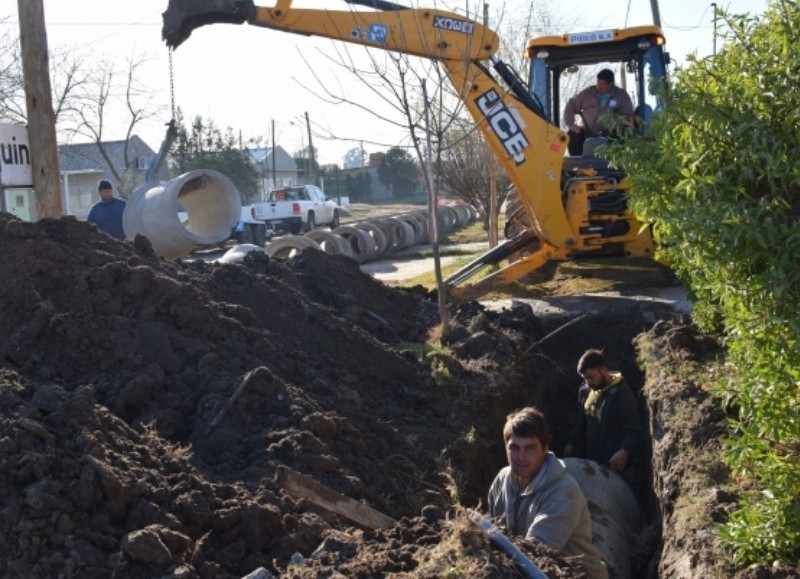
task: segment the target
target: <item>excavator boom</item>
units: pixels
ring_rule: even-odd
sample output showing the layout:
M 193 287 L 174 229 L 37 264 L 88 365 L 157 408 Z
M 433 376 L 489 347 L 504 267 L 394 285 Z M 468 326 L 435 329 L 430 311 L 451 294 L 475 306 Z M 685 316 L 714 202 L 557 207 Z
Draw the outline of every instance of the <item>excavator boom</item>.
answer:
M 352 9 L 338 11 L 323 9 L 292 8 L 292 0 L 278 0 L 273 7 L 258 6 L 251 0 L 169 0 L 168 8 L 163 14 L 163 37 L 169 46 L 176 47 L 188 39 L 194 30 L 204 25 L 217 23 L 248 24 L 291 33 L 325 38 L 435 60 L 441 64 L 454 88 L 516 189 L 539 247 L 532 255 L 516 261 L 478 283 L 466 288 L 455 287 L 482 268 L 495 264 L 510 254 L 516 243 L 486 256 L 445 281 L 450 294 L 460 298 L 472 298 L 518 279 L 549 261 L 567 259 L 578 253 L 599 253 L 606 247 L 622 247 L 629 253 L 647 254 L 651 248 L 651 240 L 638 234 L 641 225 L 623 209 L 613 214 L 606 214 L 597 208 L 618 206 L 625 192 L 614 180 L 597 177 L 578 177 L 568 188 L 563 186 L 565 155 L 568 139 L 567 134 L 550 121 L 547 110 L 511 69 L 494 56 L 500 44 L 496 33 L 484 25 L 454 13 L 432 8 L 412 8 L 381 0 L 349 0 Z
M 272 7 L 256 6 L 252 0 L 170 0 L 167 10 L 163 14 L 163 38 L 169 46 L 176 47 L 189 38 L 193 30 L 205 25 L 217 23 L 250 24 L 297 34 L 323 37 L 427 58 L 471 61 L 488 59 L 499 49 L 499 39 L 495 33 L 483 25 L 450 12 L 436 9 L 413 9 L 383 1 L 366 4 L 371 10 L 329 10 L 293 8 L 291 0 L 280 0 Z

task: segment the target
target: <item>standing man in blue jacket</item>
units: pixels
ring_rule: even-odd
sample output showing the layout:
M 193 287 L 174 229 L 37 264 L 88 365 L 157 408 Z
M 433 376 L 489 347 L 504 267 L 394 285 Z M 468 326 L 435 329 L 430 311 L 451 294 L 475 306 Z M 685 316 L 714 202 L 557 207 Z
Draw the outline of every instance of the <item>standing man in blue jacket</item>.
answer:
M 535 407 L 528 407 L 508 415 L 503 434 L 509 466 L 504 467 L 495 478 L 488 493 L 488 513 L 511 535 L 533 540 L 556 550 L 569 557 L 576 557 L 590 579 L 608 579 L 608 571 L 592 541 L 592 522 L 585 497 L 578 483 L 567 471 L 564 463 L 549 451 L 550 438 L 549 427 L 543 414 Z
M 584 382 L 579 391 L 579 402 L 582 410 L 568 443 L 564 448 L 564 456 L 577 456 L 590 459 L 608 467 L 622 476 L 634 490 L 638 492 L 638 478 L 634 472 L 633 464 L 641 450 L 641 433 L 635 396 L 621 373 L 610 370 L 602 349 L 589 349 L 579 359 L 577 370 Z
M 123 225 L 123 213 L 126 205 L 125 201 L 114 196 L 114 192 L 112 184 L 107 180 L 103 179 L 98 182 L 98 193 L 101 199 L 92 206 L 88 215 L 87 221 L 93 223 L 102 231 L 116 238 L 124 240 L 125 236 Z

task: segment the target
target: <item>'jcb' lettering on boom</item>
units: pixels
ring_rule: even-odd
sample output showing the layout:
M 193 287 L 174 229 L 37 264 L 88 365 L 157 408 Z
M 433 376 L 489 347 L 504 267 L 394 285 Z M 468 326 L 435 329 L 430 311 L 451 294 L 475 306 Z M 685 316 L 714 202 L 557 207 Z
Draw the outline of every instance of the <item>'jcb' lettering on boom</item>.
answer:
M 514 160 L 516 164 L 520 165 L 525 162 L 525 150 L 530 144 L 522 130 L 525 125 L 516 110 L 505 106 L 496 91 L 492 89 L 477 98 L 475 102 L 480 110 L 485 116 L 489 126 L 501 142 L 505 149 Z
M 436 28 L 458 32 L 470 35 L 474 32 L 474 23 L 441 16 L 434 16 L 433 26 Z

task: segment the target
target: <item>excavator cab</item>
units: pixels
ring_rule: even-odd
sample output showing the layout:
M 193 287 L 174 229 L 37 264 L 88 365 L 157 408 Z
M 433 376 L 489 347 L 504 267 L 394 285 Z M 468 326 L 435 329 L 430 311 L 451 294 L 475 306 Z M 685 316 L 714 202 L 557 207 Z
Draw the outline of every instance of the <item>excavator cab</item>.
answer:
M 546 207 L 556 213 L 563 214 L 575 236 L 564 243 L 551 243 L 543 220 L 544 210 L 530 211 L 531 202 L 537 195 L 535 188 L 515 185 L 506 197 L 505 241 L 445 280 L 454 296 L 464 299 L 476 298 L 557 261 L 610 256 L 633 257 L 650 257 L 653 251 L 652 231 L 628 211 L 627 196 L 630 186 L 621 170 L 609 167 L 607 160 L 595 155 L 596 147 L 606 141 L 602 138 L 586 139 L 581 156 L 563 156 L 560 177 L 560 204 L 552 200 Z M 665 50 L 665 40 L 661 30 L 654 25 L 534 38 L 527 43 L 526 54 L 530 61 L 528 92 L 542 118 L 554 127 L 566 126 L 563 115 L 565 100 L 595 81 L 596 75 L 603 67 L 615 72 L 615 83 L 629 92 L 634 108 L 634 130 L 664 107 L 669 57 Z M 465 283 L 482 269 L 499 264 L 506 260 L 509 264 L 474 284 Z M 578 76 L 583 86 L 573 86 Z M 581 69 L 589 74 L 576 75 Z
M 536 38 L 529 41 L 526 54 L 530 61 L 529 88 L 531 95 L 542 104 L 547 120 L 557 126 L 564 126 L 563 112 L 566 101 L 571 95 L 564 95 L 565 89 L 582 90 L 584 86 L 568 87 L 565 80 L 580 69 L 592 71 L 590 81 L 594 81 L 594 75 L 601 67 L 614 70 L 617 80 L 616 84 L 627 90 L 631 96 L 637 122 L 645 121 L 664 106 L 664 91 L 667 85 L 667 66 L 670 56 L 664 51 L 665 41 L 660 28 L 653 26 L 640 26 L 623 29 L 614 29 Z

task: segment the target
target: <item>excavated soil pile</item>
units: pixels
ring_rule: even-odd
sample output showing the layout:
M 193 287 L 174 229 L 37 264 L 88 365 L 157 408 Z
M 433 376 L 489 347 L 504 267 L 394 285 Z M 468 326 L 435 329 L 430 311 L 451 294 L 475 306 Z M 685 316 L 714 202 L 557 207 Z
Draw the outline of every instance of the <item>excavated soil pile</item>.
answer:
M 441 473 L 448 462 L 455 465 L 454 483 L 475 500 L 486 490 L 466 483 L 468 468 L 486 469 L 478 484 L 491 480 L 498 463 L 485 466 L 486 443 L 467 442 L 469 431 L 490 432 L 508 409 L 482 410 L 504 393 L 490 377 L 515 374 L 514 356 L 539 333 L 535 318 L 518 312 L 507 314 L 504 331 L 462 330 L 456 348 L 485 352 L 462 363 L 444 356 L 422 360 L 399 346 L 422 341 L 436 322 L 435 305 L 423 291 L 394 291 L 360 273 L 354 261 L 310 251 L 287 263 L 252 254 L 243 265 L 216 265 L 203 262 L 167 262 L 156 257 L 145 238 L 129 245 L 98 233 L 90 225 L 67 218 L 28 224 L 4 214 L 0 220 L 1 305 L 0 348 L 2 355 L 0 453 L 3 502 L 0 535 L 0 555 L 10 576 L 118 577 L 191 576 L 214 577 L 241 576 L 261 566 L 279 573 L 295 553 L 310 556 L 330 530 L 350 527 L 346 521 L 285 493 L 276 482 L 276 468 L 284 464 L 404 522 L 391 532 L 366 534 L 361 540 L 385 545 L 362 563 L 361 576 L 413 570 L 419 563 L 412 551 L 440 544 L 451 499 Z M 488 576 L 506 576 L 514 567 L 484 542 L 475 548 Z M 427 504 L 429 519 L 419 518 Z
M 393 290 L 361 273 L 353 260 L 308 250 L 291 261 L 272 260 L 263 254 L 249 254 L 242 264 L 212 264 L 200 261 L 168 262 L 158 258 L 143 237 L 132 244 L 116 241 L 71 218 L 29 224 L 0 213 L 0 494 L 0 557 L 7 577 L 240 577 L 262 567 L 275 575 L 305 577 L 445 576 L 454 565 L 476 577 L 518 577 L 510 560 L 492 547 L 456 504 L 477 508 L 504 458 L 500 433 L 505 414 L 524 405 L 537 404 L 549 415 L 554 433 L 553 449 L 560 451 L 574 415 L 576 358 L 586 347 L 602 345 L 634 386 L 643 384 L 630 340 L 650 325 L 638 316 L 590 316 L 553 334 L 560 323 L 540 320 L 524 304 L 496 314 L 472 303 L 453 309 L 454 329 L 445 337 L 450 349 L 422 355 L 407 346 L 424 341 L 437 322 L 435 301 L 424 289 Z M 283 464 L 401 521 L 388 531 L 359 530 L 346 520 L 285 492 L 275 476 Z M 542 547 L 522 545 L 550 577 L 581 577 L 575 567 Z

